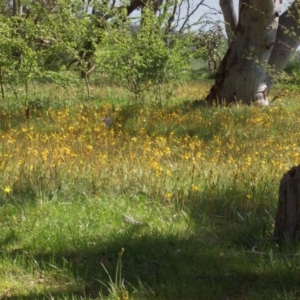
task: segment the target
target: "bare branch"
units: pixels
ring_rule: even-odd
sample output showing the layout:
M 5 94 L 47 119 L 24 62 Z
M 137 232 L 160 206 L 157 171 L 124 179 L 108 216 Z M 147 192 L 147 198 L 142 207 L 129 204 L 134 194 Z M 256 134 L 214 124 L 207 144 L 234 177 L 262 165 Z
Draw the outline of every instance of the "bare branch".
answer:
M 187 1 L 188 5 L 187 15 L 182 25 L 179 30 L 180 34 L 185 28 L 185 26 L 191 17 L 198 9 L 204 2 L 206 0 L 201 0 L 191 12 L 190 11 L 190 0 Z
M 183 2 L 181 1 L 179 5 L 178 13 L 176 23 L 177 24 L 173 27 L 177 28 L 179 26 L 180 18 L 182 10 L 182 6 Z
M 219 14 L 223 14 L 222 13 L 221 11 L 214 8 L 208 5 L 203 3 L 202 6 L 204 6 L 213 11 L 214 11 Z

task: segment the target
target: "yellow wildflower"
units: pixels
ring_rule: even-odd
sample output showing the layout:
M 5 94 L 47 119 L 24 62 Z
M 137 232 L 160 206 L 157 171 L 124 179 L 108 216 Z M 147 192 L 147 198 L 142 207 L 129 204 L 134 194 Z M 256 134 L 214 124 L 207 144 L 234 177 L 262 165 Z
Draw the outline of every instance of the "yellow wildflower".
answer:
M 199 189 L 200 188 L 196 185 L 192 185 L 191 187 L 192 191 L 198 191 Z
M 172 193 L 168 192 L 165 194 L 165 198 L 168 200 L 170 200 L 172 197 Z
M 4 192 L 8 194 L 11 192 L 11 188 L 8 186 L 7 186 L 3 188 Z

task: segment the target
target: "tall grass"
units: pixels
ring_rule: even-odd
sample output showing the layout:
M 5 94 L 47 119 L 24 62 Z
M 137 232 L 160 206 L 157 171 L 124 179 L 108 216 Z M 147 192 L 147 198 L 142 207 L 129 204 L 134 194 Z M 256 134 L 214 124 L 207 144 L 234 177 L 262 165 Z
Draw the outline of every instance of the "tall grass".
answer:
M 0 156 L 0 246 L 0 297 L 11 299 L 110 299 L 253 299 L 295 299 L 300 291 L 299 278 L 298 247 L 290 245 L 280 250 L 272 240 L 273 220 L 277 204 L 278 183 L 284 172 L 300 162 L 300 134 L 298 92 L 286 91 L 286 102 L 279 100 L 271 108 L 245 107 L 191 109 L 188 103 L 182 104 L 182 99 L 198 98 L 207 91 L 207 85 L 184 86 L 177 93 L 177 98 L 168 104 L 130 105 L 117 100 L 111 104 L 99 96 L 99 100 L 88 103 L 80 101 L 55 102 L 43 107 L 30 106 L 30 115 L 26 114 L 27 106 L 12 107 L 7 104 L 1 107 Z M 118 272 L 118 287 L 111 281 L 120 263 L 119 251 L 125 249 L 122 268 Z

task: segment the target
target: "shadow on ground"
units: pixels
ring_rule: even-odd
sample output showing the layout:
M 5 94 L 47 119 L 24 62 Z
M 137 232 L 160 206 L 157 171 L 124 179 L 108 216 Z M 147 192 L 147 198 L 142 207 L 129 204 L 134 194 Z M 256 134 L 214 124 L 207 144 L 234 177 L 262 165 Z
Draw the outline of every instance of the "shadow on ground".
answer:
M 96 299 L 101 289 L 105 295 L 107 291 L 99 281 L 108 281 L 100 263 L 105 264 L 112 276 L 115 268 L 116 257 L 115 255 L 123 245 L 125 249 L 123 260 L 123 275 L 126 281 L 136 288 L 142 291 L 138 299 L 280 299 L 280 295 L 289 294 L 296 295 L 299 291 L 300 276 L 286 271 L 280 273 L 267 265 L 273 264 L 269 255 L 239 253 L 226 248 L 222 249 L 202 244 L 200 240 L 197 244 L 196 238 L 179 239 L 175 237 L 165 240 L 153 237 L 148 237 L 125 242 L 116 241 L 108 245 L 100 245 L 84 253 L 79 249 L 73 253 L 47 253 L 34 257 L 38 264 L 49 265 L 54 265 L 58 268 L 66 269 L 82 279 L 82 286 L 67 286 L 57 289 L 53 286 L 48 288 L 49 294 L 34 293 L 27 296 L 19 296 L 7 297 L 7 299 L 63 299 L 75 297 L 79 299 L 87 298 Z M 132 294 L 133 289 L 126 285 Z M 140 288 L 140 281 L 144 287 Z M 257 266 L 261 264 L 262 270 Z M 44 266 L 40 266 L 41 271 Z M 58 271 L 56 276 L 60 276 Z
M 6 299 L 96 299 L 101 291 L 104 295 L 109 293 L 103 283 L 109 284 L 109 278 L 103 267 L 104 265 L 114 281 L 117 258 L 121 248 L 126 249 L 122 258 L 122 274 L 127 288 L 133 297 L 136 295 L 136 299 L 258 299 L 297 299 L 300 294 L 300 265 L 298 261 L 297 254 L 291 255 L 284 251 L 278 250 L 276 244 L 272 242 L 268 233 L 271 229 L 269 217 L 262 202 L 257 204 L 255 209 L 246 203 L 240 202 L 230 208 L 224 209 L 226 196 L 237 196 L 225 191 L 222 195 L 217 196 L 214 200 L 219 203 L 220 207 L 209 208 L 205 201 L 211 201 L 206 195 L 198 195 L 199 201 L 203 204 L 195 207 L 185 233 L 168 235 L 166 239 L 156 230 L 151 230 L 148 226 L 140 227 L 128 224 L 126 232 L 121 233 L 113 240 L 103 244 L 95 242 L 80 248 L 69 251 L 42 253 L 32 256 L 22 251 L 4 254 L 10 255 L 12 259 L 35 260 L 39 284 L 47 293 L 36 292 L 28 295 L 17 295 L 11 296 L 7 293 Z M 67 281 L 65 285 L 61 284 L 57 286 L 47 282 L 47 278 L 43 278 L 43 270 L 53 268 L 53 273 L 62 283 L 64 278 L 74 278 L 74 283 Z M 244 195 L 239 191 L 240 198 Z M 206 210 L 201 209 L 206 206 Z

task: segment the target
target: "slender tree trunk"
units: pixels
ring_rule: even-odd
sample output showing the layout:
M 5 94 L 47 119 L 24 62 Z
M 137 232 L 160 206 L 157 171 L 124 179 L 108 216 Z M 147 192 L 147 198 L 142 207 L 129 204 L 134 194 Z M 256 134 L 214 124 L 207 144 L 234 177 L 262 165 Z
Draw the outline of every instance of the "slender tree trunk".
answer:
M 2 98 L 5 102 L 5 92 L 3 80 L 3 75 L 2 68 L 0 68 L 0 78 L 1 94 Z
M 85 75 L 85 79 L 84 77 L 86 87 L 87 95 L 87 100 L 90 101 L 90 87 L 89 80 L 89 76 L 86 71 Z
M 15 16 L 17 15 L 18 9 L 18 0 L 13 0 L 12 15 Z
M 215 83 L 206 99 L 209 104 L 216 102 L 224 102 L 229 103 L 239 101 L 248 104 L 255 102 L 262 105 L 268 105 L 267 87 L 268 77 L 265 67 L 268 61 L 275 42 L 280 10 L 280 0 L 244 0 L 241 7 L 240 12 L 239 22 L 235 32 L 235 37 L 222 61 L 216 74 Z

